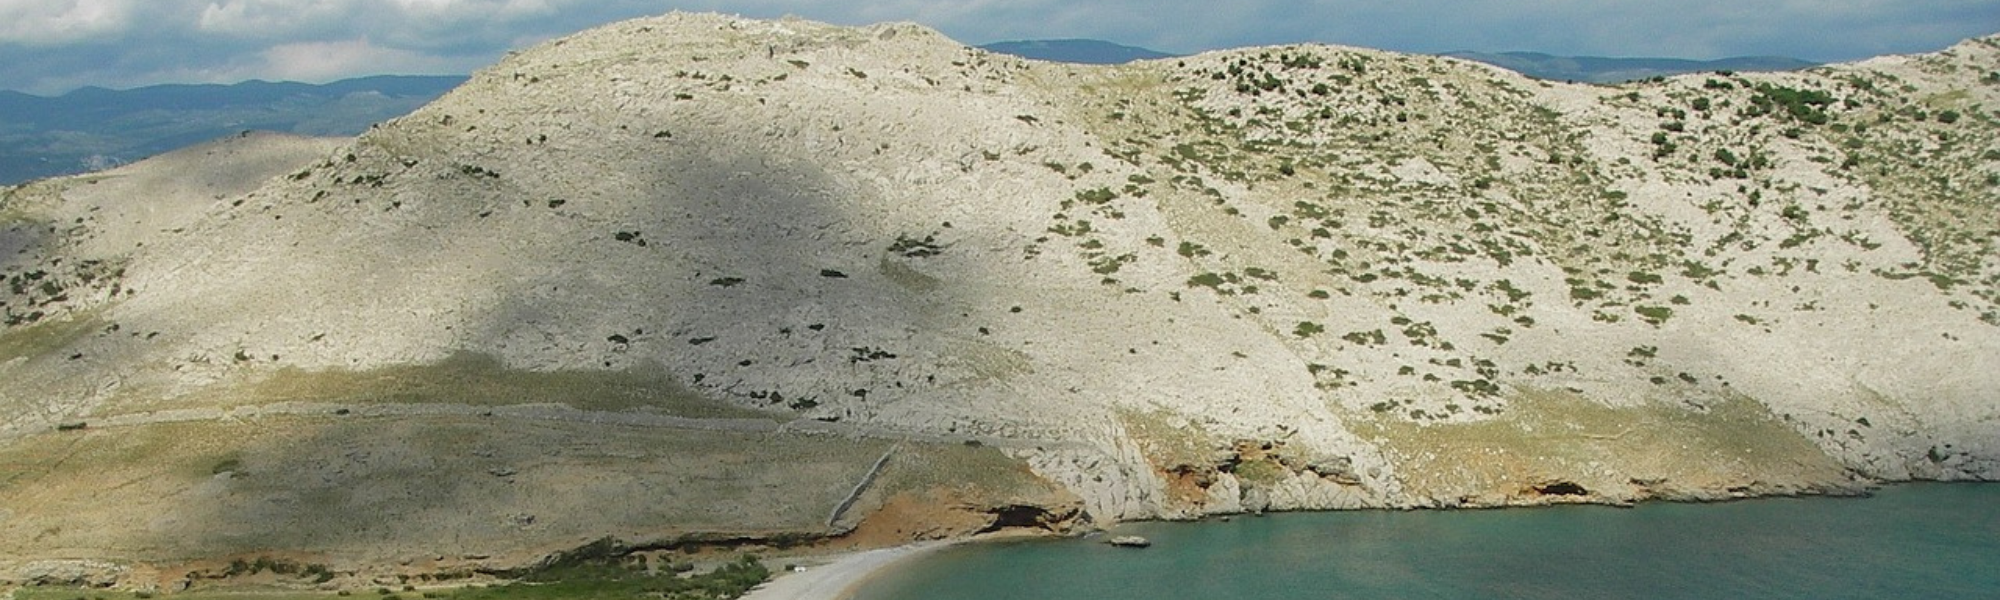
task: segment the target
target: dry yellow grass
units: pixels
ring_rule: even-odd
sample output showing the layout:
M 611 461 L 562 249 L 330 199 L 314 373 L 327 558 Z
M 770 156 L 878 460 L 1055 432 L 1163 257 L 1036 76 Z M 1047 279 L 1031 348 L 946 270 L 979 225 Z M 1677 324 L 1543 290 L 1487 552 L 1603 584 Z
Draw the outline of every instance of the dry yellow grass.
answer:
M 354 404 L 458 404 L 480 406 L 501 406 L 527 404 L 560 404 L 583 410 L 617 411 L 646 410 L 693 418 L 778 418 L 790 415 L 739 407 L 695 393 L 657 367 L 638 367 L 617 371 L 534 371 L 509 368 L 493 357 L 463 351 L 435 364 L 391 366 L 364 370 L 305 370 L 289 367 L 246 382 L 216 385 L 170 401 L 135 399 L 126 406 L 137 408 L 240 406 L 287 402 Z M 146 390 L 134 390 L 131 395 L 146 395 Z
M 1701 408 L 1658 401 L 1622 408 L 1592 402 L 1564 390 L 1520 390 L 1502 416 L 1480 421 L 1426 425 L 1393 418 L 1381 418 L 1360 426 L 1390 451 L 1405 489 L 1420 497 L 1501 501 L 1510 496 L 1533 496 L 1533 487 L 1565 479 L 1611 500 L 1635 499 L 1644 487 L 1657 496 L 1762 484 L 1824 485 L 1845 481 L 1844 471 L 1815 446 L 1753 400 L 1738 395 Z
M 856 483 L 890 442 L 819 437 L 514 421 L 481 417 L 367 418 L 282 417 L 240 422 L 188 422 L 49 433 L 0 449 L 0 503 L 14 512 L 0 526 L 0 555 L 31 556 L 75 552 L 104 557 L 155 560 L 225 555 L 262 549 L 313 549 L 355 559 L 433 552 L 498 555 L 523 549 L 552 548 L 608 534 L 637 539 L 712 532 L 745 534 L 822 531 L 826 514 Z

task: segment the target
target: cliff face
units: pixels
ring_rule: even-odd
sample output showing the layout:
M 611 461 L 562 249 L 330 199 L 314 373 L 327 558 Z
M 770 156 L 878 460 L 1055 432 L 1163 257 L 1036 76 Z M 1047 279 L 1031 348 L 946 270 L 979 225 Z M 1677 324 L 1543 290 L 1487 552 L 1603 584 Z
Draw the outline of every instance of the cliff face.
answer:
M 2000 42 L 1986 37 L 1941 52 L 1780 74 L 1686 76 L 1613 88 L 1545 83 L 1474 63 L 1323 45 L 1248 49 L 1114 67 L 1039 64 L 967 48 L 919 26 L 840 27 L 677 14 L 585 31 L 511 56 L 433 104 L 343 144 L 297 141 L 231 158 L 183 153 L 112 172 L 11 188 L 0 208 L 0 263 L 10 285 L 0 343 L 0 453 L 29 472 L 0 488 L 7 553 L 27 559 L 50 547 L 135 561 L 284 548 L 358 558 L 531 552 L 601 535 L 882 531 L 865 516 L 949 503 L 959 517 L 906 517 L 904 537 L 1063 521 L 1070 505 L 1101 521 L 1249 510 L 1709 498 L 1836 489 L 1864 479 L 1992 479 L 2000 475 L 2000 207 Z M 271 525 L 321 522 L 376 514 L 373 534 L 336 526 L 260 538 Z M 106 489 L 145 490 L 141 510 L 111 510 Z M 127 524 L 129 534 L 76 532 L 93 518 Z

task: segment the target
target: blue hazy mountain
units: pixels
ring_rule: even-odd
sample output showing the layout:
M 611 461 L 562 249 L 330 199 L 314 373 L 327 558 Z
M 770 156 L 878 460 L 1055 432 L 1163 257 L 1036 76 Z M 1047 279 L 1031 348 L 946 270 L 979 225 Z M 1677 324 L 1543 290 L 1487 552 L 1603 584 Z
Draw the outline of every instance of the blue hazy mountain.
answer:
M 1107 41 L 1087 39 L 1059 39 L 1055 40 L 1029 40 L 997 42 L 978 46 L 989 51 L 1045 61 L 1090 64 L 1120 64 L 1132 61 L 1173 57 L 1178 55 L 1137 47 L 1122 45 Z
M 53 98 L 0 90 L 0 165 L 0 186 L 43 177 L 82 172 L 135 160 L 245 130 L 267 130 L 309 135 L 355 135 L 378 122 L 408 113 L 464 82 L 465 76 L 376 76 L 318 84 L 254 81 L 235 84 L 161 85 L 124 90 L 84 87 Z
M 1711 71 L 1789 71 L 1814 67 L 1820 64 L 1793 58 L 1763 56 L 1735 57 L 1712 60 L 1695 60 L 1668 58 L 1623 58 L 1580 56 L 1560 56 L 1531 52 L 1492 53 L 1457 51 L 1442 54 L 1447 56 L 1487 63 L 1541 79 L 1598 83 L 1616 83 L 1676 74 Z

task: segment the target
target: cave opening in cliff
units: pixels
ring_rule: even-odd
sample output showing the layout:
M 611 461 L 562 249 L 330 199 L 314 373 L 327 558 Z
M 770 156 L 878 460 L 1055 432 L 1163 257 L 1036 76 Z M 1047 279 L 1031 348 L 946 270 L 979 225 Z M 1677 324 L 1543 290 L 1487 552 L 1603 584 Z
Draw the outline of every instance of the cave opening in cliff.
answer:
M 1557 481 L 1550 483 L 1539 485 L 1533 487 L 1534 492 L 1541 495 L 1576 496 L 1586 496 L 1591 493 L 1582 486 L 1573 482 L 1565 481 Z
M 1028 505 L 1008 505 L 989 511 L 994 517 L 993 522 L 977 533 L 984 534 L 1011 528 L 1052 529 L 1052 523 L 1058 519 L 1043 507 Z

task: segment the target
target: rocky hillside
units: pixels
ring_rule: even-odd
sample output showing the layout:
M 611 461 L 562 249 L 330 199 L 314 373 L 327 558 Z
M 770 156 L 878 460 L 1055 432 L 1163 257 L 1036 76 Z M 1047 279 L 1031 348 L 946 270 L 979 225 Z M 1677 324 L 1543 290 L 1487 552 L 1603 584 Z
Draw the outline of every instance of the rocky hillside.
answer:
M 121 571 L 128 577 L 201 577 L 200 559 L 278 551 L 331 561 L 333 570 L 495 568 L 605 535 L 661 546 L 834 538 L 857 543 L 1253 510 L 1622 502 L 1848 490 L 1871 480 L 2000 478 L 2000 38 L 1972 39 L 1943 52 L 1777 74 L 1695 75 L 1616 87 L 1551 84 L 1468 61 L 1328 46 L 1254 48 L 1109 67 L 1039 63 L 968 48 L 914 24 L 854 28 L 676 13 L 587 31 L 514 54 L 429 106 L 345 142 L 249 136 L 102 173 L 9 188 L 0 202 L 0 312 L 0 557 L 23 579 Z

